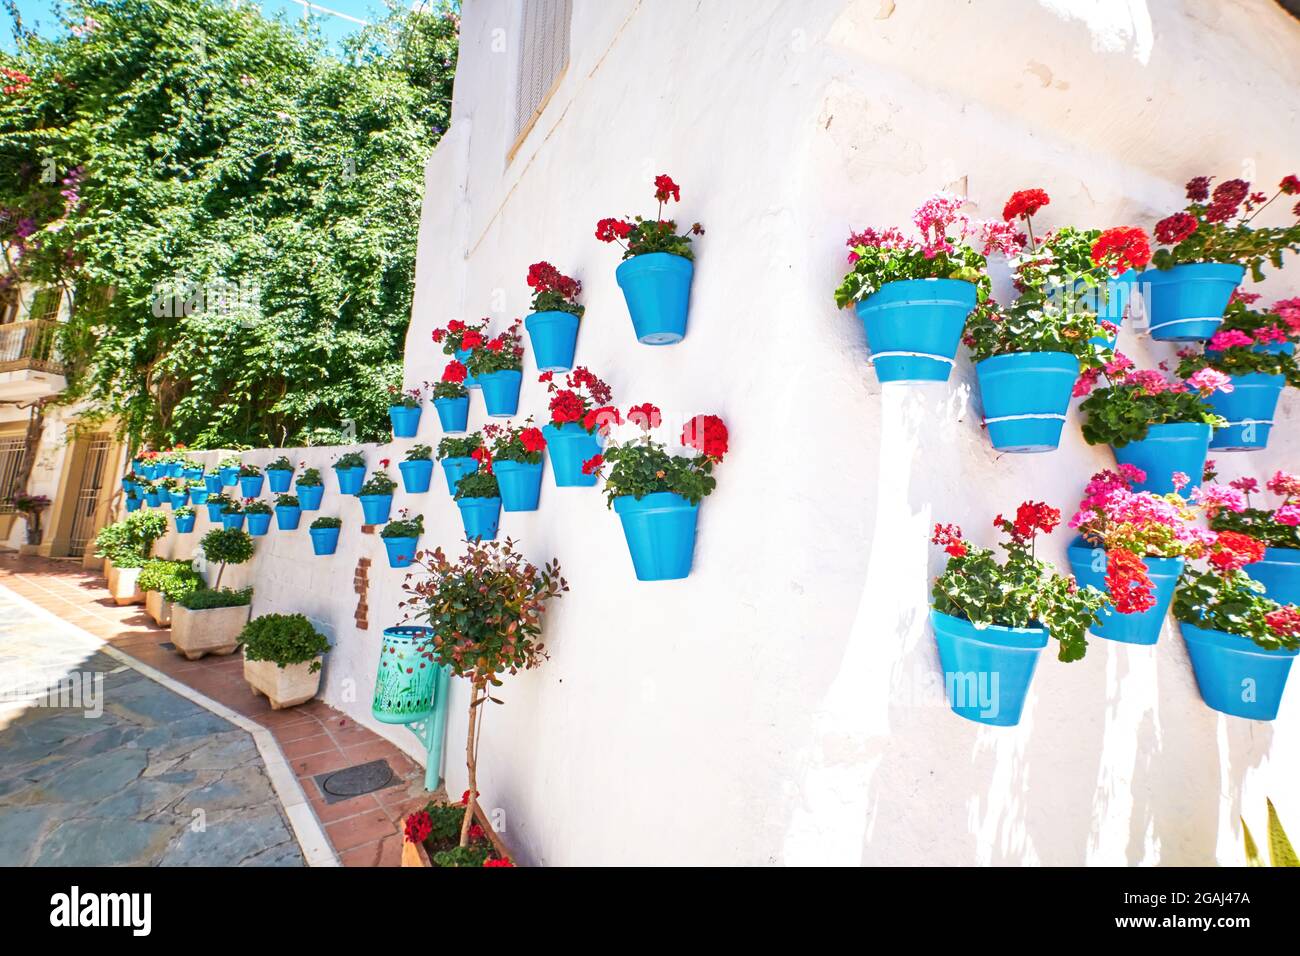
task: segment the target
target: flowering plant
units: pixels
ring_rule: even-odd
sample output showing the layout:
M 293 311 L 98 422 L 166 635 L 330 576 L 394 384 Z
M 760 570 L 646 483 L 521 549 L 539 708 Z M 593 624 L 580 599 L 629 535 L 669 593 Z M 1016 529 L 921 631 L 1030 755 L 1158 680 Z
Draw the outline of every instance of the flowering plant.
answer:
M 311 487 L 323 485 L 323 479 L 319 469 L 315 468 L 307 468 L 296 478 L 296 485 L 302 487 Z
M 1081 430 L 1088 444 L 1107 444 L 1118 447 L 1143 439 L 1152 425 L 1171 423 L 1204 423 L 1219 428 L 1226 423 L 1205 400 L 1216 390 L 1230 392 L 1233 386 L 1227 376 L 1212 369 L 1203 369 L 1184 381 L 1170 381 L 1162 372 L 1155 370 L 1135 370 L 1132 361 L 1117 353 L 1103 369 L 1089 369 L 1081 375 L 1075 389 L 1075 396 L 1089 395 L 1079 408 L 1088 416 Z M 1104 374 L 1110 384 L 1092 391 L 1100 374 Z
M 976 285 L 978 302 L 988 299 L 990 282 L 985 272 L 987 253 L 1018 248 L 1015 238 L 1002 224 L 975 223 L 959 211 L 965 199 L 952 193 L 940 192 L 932 196 L 913 212 L 912 220 L 921 239 L 910 237 L 894 226 L 881 230 L 869 228 L 851 234 L 846 243 L 850 248 L 848 259 L 852 267 L 835 292 L 836 306 L 843 308 L 867 297 L 889 282 L 911 279 L 940 278 L 969 281 Z M 977 251 L 971 241 L 979 242 L 983 251 Z
M 495 460 L 520 462 L 530 464 L 541 463 L 546 442 L 543 432 L 533 424 L 533 420 L 530 416 L 523 425 L 504 425 L 490 424 L 484 427 L 484 434 L 491 442 L 491 458 Z
M 1280 504 L 1273 508 L 1252 507 L 1250 495 L 1259 493 L 1259 485 L 1257 479 L 1245 477 L 1230 482 L 1228 487 L 1214 486 L 1222 492 L 1234 492 L 1240 499 L 1238 506 L 1221 509 L 1211 516 L 1210 526 L 1217 531 L 1230 531 L 1248 535 L 1260 541 L 1267 547 L 1300 549 L 1300 476 L 1278 471 L 1266 483 L 1266 489 L 1281 499 Z
M 300 502 L 297 496 L 289 493 L 281 493 L 276 496 L 275 502 L 277 507 L 300 507 Z
M 364 468 L 366 464 L 363 454 L 359 452 L 348 452 L 341 455 L 332 466 L 335 469 L 343 469 Z
M 1188 378 L 1206 367 L 1230 375 L 1243 375 L 1255 373 L 1285 376 L 1288 385 L 1300 388 L 1300 368 L 1293 352 L 1271 347 L 1300 341 L 1300 298 L 1278 301 L 1267 311 L 1254 311 L 1248 307 L 1260 296 L 1237 291 L 1226 309 L 1223 322 L 1203 350 L 1187 349 L 1179 352 L 1180 362 L 1177 371 L 1179 377 Z
M 419 538 L 424 532 L 422 513 L 411 517 L 406 509 L 402 509 L 399 513 L 399 517 L 388 522 L 380 533 L 380 538 Z M 414 556 L 419 558 L 419 552 Z
M 292 471 L 294 467 L 288 456 L 282 455 L 270 462 L 265 466 L 267 471 L 276 470 L 285 470 Z
M 537 667 L 546 657 L 542 639 L 542 621 L 549 601 L 569 590 L 556 560 L 539 568 L 527 561 L 508 538 L 505 542 L 469 542 L 464 555 L 452 562 L 439 547 L 420 564 L 428 576 L 406 581 L 403 589 L 411 596 L 401 603 L 411 614 L 427 623 L 432 636 L 421 652 L 432 662 L 469 681 L 471 686 L 467 740 L 468 795 L 460 829 L 460 847 L 468 846 L 477 790 L 476 761 L 482 715 L 492 697 L 488 688 L 502 686 L 501 675 Z
M 267 502 L 261 499 L 249 498 L 244 498 L 242 509 L 245 514 L 271 514 L 273 510 L 271 505 Z
M 242 459 L 238 454 L 233 454 L 225 457 L 219 462 L 219 469 L 233 468 L 238 469 L 242 467 Z M 156 457 L 158 453 L 149 453 Z
M 477 432 L 464 436 L 452 436 L 444 437 L 439 443 L 436 457 L 440 461 L 448 457 L 456 458 L 463 457 L 471 457 L 483 444 L 483 436 Z
M 386 389 L 389 407 L 400 406 L 407 408 L 418 408 L 422 402 L 422 391 L 418 386 L 407 390 L 402 390 L 399 386 L 389 385 Z
M 409 815 L 404 824 L 405 841 L 424 845 L 432 865 L 441 867 L 514 867 L 509 858 L 497 856 L 495 848 L 483 827 L 476 823 L 470 824 L 467 844 L 462 847 L 458 842 L 470 795 L 468 789 L 458 804 L 429 802 L 425 808 Z
M 1052 565 L 1035 557 L 1035 544 L 1038 533 L 1050 534 L 1060 522 L 1060 512 L 1043 503 L 1027 502 L 1020 504 L 1013 520 L 997 515 L 993 526 L 1009 537 L 1001 546 L 1007 553 L 1006 560 L 999 564 L 994 551 L 969 543 L 955 524 L 936 524 L 931 541 L 943 546 L 949 557 L 944 571 L 935 580 L 932 590 L 933 606 L 939 612 L 969 622 L 978 629 L 993 625 L 1022 628 L 1042 625 L 1058 643 L 1058 660 L 1069 662 L 1085 657 L 1087 629 L 1098 622 L 1098 612 L 1105 602 L 1105 596 L 1093 587 L 1078 588 L 1073 576 L 1059 574 Z
M 1219 532 L 1207 560 L 1210 567 L 1206 570 L 1187 569 L 1181 578 L 1174 598 L 1173 611 L 1178 620 L 1203 628 L 1249 638 L 1265 650 L 1300 649 L 1300 610 L 1293 605 L 1281 605 L 1263 595 L 1264 586 L 1253 579 L 1241 568 L 1264 557 L 1264 544 L 1247 535 L 1231 531 Z
M 490 322 L 487 318 L 473 324 L 453 319 L 446 326 L 433 330 L 432 339 L 435 344 L 440 344 L 445 355 L 453 355 L 458 351 L 471 349 L 485 341 L 482 332 Z
M 500 496 L 498 480 L 492 470 L 490 460 L 480 464 L 480 468 L 475 472 L 464 475 L 457 481 L 454 499 L 458 500 L 470 498 L 495 498 Z
M 524 352 L 520 330 L 521 320 L 516 320 L 511 326 L 491 339 L 473 347 L 467 361 L 470 372 L 476 377 L 501 371 L 514 370 L 521 370 L 523 366 L 522 359 Z
M 662 424 L 661 411 L 649 402 L 627 410 L 627 419 L 641 428 L 640 436 L 629 442 L 612 444 L 583 464 L 583 473 L 599 475 L 607 463 L 610 467 L 605 486 L 608 507 L 619 497 L 630 496 L 639 499 L 651 493 L 668 492 L 677 494 L 696 505 L 717 486 L 712 474 L 713 466 L 722 461 L 728 450 L 729 435 L 725 423 L 715 415 L 698 415 L 687 422 L 680 436 L 680 444 L 694 453 L 669 455 L 665 445 L 654 440 L 652 432 Z
M 530 265 L 526 282 L 533 291 L 533 297 L 531 307 L 534 313 L 553 311 L 563 311 L 581 317 L 586 308 L 576 301 L 583 288 L 580 281 L 564 275 L 548 262 L 542 261 Z
M 1163 248 L 1157 250 L 1152 261 L 1156 268 L 1164 270 L 1186 263 L 1232 263 L 1247 266 L 1254 281 L 1262 281 L 1265 260 L 1280 270 L 1284 251 L 1300 251 L 1300 201 L 1291 209 L 1298 221 L 1287 227 L 1252 227 L 1251 222 L 1279 196 L 1300 194 L 1300 178 L 1289 174 L 1280 183 L 1273 195 L 1251 190 L 1250 183 L 1238 178 L 1221 182 L 1210 192 L 1211 176 L 1197 176 L 1185 185 L 1189 202 L 1185 209 L 1160 220 L 1155 227 L 1155 237 Z
M 412 461 L 429 460 L 432 458 L 433 450 L 430 446 L 422 444 L 416 444 L 407 449 L 404 461 Z
M 396 489 L 397 484 L 386 471 L 381 469 L 371 474 L 360 489 L 359 494 L 364 496 L 381 495 L 389 495 Z
M 571 423 L 579 423 L 588 433 L 593 433 L 598 429 L 605 430 L 612 424 L 618 424 L 620 420 L 618 409 L 609 405 L 612 395 L 611 388 L 582 365 L 565 375 L 563 388 L 555 384 L 553 372 L 545 372 L 539 375 L 539 382 L 545 383 L 550 397 L 549 407 L 552 424 L 558 427 Z
M 329 529 L 336 529 L 341 528 L 342 522 L 340 518 L 333 516 L 322 516 L 315 519 L 310 526 L 310 530 Z
M 445 367 L 440 381 L 435 384 L 432 389 L 432 396 L 433 400 L 442 399 L 453 399 L 468 396 L 468 388 L 463 384 L 468 374 L 467 366 L 453 358 Z
M 219 513 L 226 511 L 239 512 L 240 508 L 238 500 L 222 493 L 209 495 L 205 502 L 208 507 L 216 507 Z
M 597 223 L 595 235 L 602 242 L 617 242 L 624 247 L 623 260 L 639 255 L 660 252 L 676 255 L 689 260 L 693 258 L 691 235 L 703 235 L 705 229 L 696 221 L 685 234 L 678 236 L 676 221 L 662 219 L 665 202 L 672 201 L 680 202 L 680 187 L 666 174 L 660 174 L 654 179 L 655 192 L 658 208 L 655 219 L 647 220 L 638 215 L 632 219 L 604 218 Z

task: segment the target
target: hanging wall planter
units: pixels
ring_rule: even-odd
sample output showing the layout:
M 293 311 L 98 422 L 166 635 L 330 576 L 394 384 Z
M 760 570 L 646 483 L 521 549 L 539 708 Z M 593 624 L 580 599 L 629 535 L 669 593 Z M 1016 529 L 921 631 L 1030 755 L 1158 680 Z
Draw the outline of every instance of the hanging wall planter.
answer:
M 137 511 L 142 507 L 143 503 L 142 499 L 129 495 L 125 499 L 125 508 L 128 514 Z
M 246 466 L 241 472 L 239 478 L 240 496 L 245 499 L 258 497 L 261 493 L 265 477 L 251 466 Z
M 1109 601 L 1099 613 L 1099 623 L 1090 628 L 1091 633 L 1105 639 L 1128 644 L 1147 645 L 1156 644 L 1185 564 L 1184 558 L 1142 557 L 1142 563 L 1153 586 L 1154 604 L 1145 611 L 1130 613 L 1118 613 Z M 1105 550 L 1091 546 L 1077 537 L 1068 549 L 1068 557 L 1071 568 L 1080 586 L 1091 586 L 1107 593 L 1106 573 L 1107 555 Z
M 1104 285 L 1105 302 L 1100 301 L 1101 296 L 1096 296 L 1097 317 L 1115 326 L 1115 332 L 1109 333 L 1104 331 L 1092 338 L 1092 343 L 1113 350 L 1117 342 L 1119 329 L 1122 328 L 1123 320 L 1136 293 L 1139 274 L 1136 269 L 1130 268 L 1118 275 L 1109 278 Z
M 499 460 L 494 463 L 494 470 L 498 479 L 503 509 L 508 512 L 534 511 L 538 509 L 543 470 L 543 463 L 539 461 L 535 464 L 515 461 Z
M 675 580 L 687 577 L 691 571 L 699 507 L 676 493 L 660 492 L 646 495 L 639 499 L 629 495 L 613 498 L 613 507 L 620 519 L 637 579 L 643 581 Z
M 573 366 L 576 348 L 576 340 L 580 322 L 579 316 L 567 311 L 533 312 L 525 318 L 525 327 L 529 334 L 530 342 L 539 371 L 569 371 Z
M 489 471 L 479 471 L 472 475 L 466 476 L 458 482 L 455 500 L 460 511 L 465 534 L 467 540 L 495 540 L 497 534 L 502 501 L 496 477 Z
M 237 463 L 232 465 L 222 465 L 219 471 L 219 475 L 222 487 L 232 487 L 238 484 L 240 467 Z
M 195 486 L 190 489 L 190 505 L 200 506 L 205 504 L 210 495 L 206 488 Z
M 218 474 L 207 474 L 203 476 L 203 481 L 206 489 L 209 494 L 217 494 L 221 493 L 223 486 L 222 476 L 219 472 Z
M 394 438 L 413 438 L 417 435 L 422 409 L 423 396 L 419 387 L 404 391 L 394 388 L 389 388 L 390 396 L 397 401 L 390 405 L 388 410 Z
M 1079 361 L 1073 354 L 1065 352 L 1026 352 L 993 356 L 977 363 L 976 369 L 984 410 L 984 422 L 993 445 L 999 451 L 1024 453 L 1051 451 L 1057 448 L 1074 386 L 1079 374 Z
M 237 529 L 243 529 L 246 515 L 241 511 L 237 511 L 223 510 L 221 517 L 222 527 L 228 530 Z
M 1151 337 L 1159 341 L 1183 342 L 1209 339 L 1223 320 L 1223 315 L 1233 292 L 1244 278 L 1244 266 L 1228 263 L 1192 263 L 1177 265 L 1169 269 L 1151 269 L 1142 273 L 1139 280 L 1143 289 Z
M 454 359 L 463 365 L 467 365 L 469 358 L 472 353 L 472 349 L 460 349 L 454 352 Z M 471 389 L 480 387 L 478 380 L 473 375 L 467 375 L 463 381 L 465 387 Z
M 1232 376 L 1232 392 L 1218 391 L 1209 397 L 1209 401 L 1215 412 L 1227 420 L 1227 426 L 1215 428 L 1209 447 L 1214 450 L 1231 451 L 1246 451 L 1264 449 L 1267 445 L 1278 402 L 1286 382 L 1285 376 L 1256 373 Z
M 1181 621 L 1180 628 L 1202 698 L 1209 708 L 1230 715 L 1254 720 L 1271 721 L 1277 716 L 1283 694 L 1297 650 L 1266 650 L 1246 637 L 1198 627 Z
M 184 507 L 189 503 L 189 493 L 187 489 L 168 491 L 168 500 L 171 506 L 174 510 Z
M 365 464 L 364 459 L 360 453 L 346 453 L 333 466 L 338 480 L 340 493 L 355 496 L 359 493 L 365 479 Z
M 186 508 L 175 513 L 174 518 L 175 528 L 178 534 L 188 534 L 193 532 L 196 524 L 196 515 L 192 509 Z
M 855 306 L 865 328 L 872 364 L 881 383 L 946 382 L 952 369 L 967 317 L 976 304 L 977 288 L 972 282 L 949 279 L 911 279 L 887 283 Z
M 479 464 L 476 455 L 481 454 L 480 450 L 483 446 L 482 436 L 476 433 L 462 438 L 449 437 L 442 439 L 437 450 L 437 456 L 442 466 L 449 494 L 454 497 L 459 479 L 478 470 Z
M 1300 549 L 1294 548 L 1266 547 L 1263 561 L 1247 564 L 1244 569 L 1250 577 L 1264 586 L 1266 596 L 1282 605 L 1293 604 L 1300 606 Z
M 377 525 L 384 524 L 389 520 L 393 499 L 393 494 L 375 494 L 371 495 L 363 494 L 359 496 L 363 513 L 363 524 L 368 525 Z
M 467 395 L 459 398 L 438 398 L 434 400 L 434 405 L 438 415 L 441 428 L 446 433 L 464 433 L 468 426 L 469 399 Z
M 278 530 L 289 531 L 297 530 L 300 523 L 302 510 L 296 496 L 286 494 L 280 496 L 275 507 L 275 515 Z
M 337 548 L 341 526 L 341 519 L 329 517 L 322 517 L 315 519 L 309 529 L 314 554 L 318 556 L 325 556 L 334 554 Z
M 991 625 L 978 629 L 970 623 L 932 609 L 931 615 L 950 708 L 958 715 L 975 722 L 995 726 L 1013 726 L 1019 723 L 1040 653 L 1047 643 L 1049 632 L 1043 627 L 1017 628 Z
M 407 459 L 399 463 L 398 468 L 401 475 L 404 491 L 409 494 L 425 493 L 429 491 L 433 469 L 432 450 L 428 445 L 417 445 L 407 451 Z
M 477 377 L 481 388 L 487 415 L 491 417 L 510 417 L 517 414 L 522 380 L 522 371 L 512 369 L 478 374 Z
M 150 507 L 154 508 L 158 508 L 162 506 L 162 492 L 157 489 L 151 489 L 146 492 L 145 499 Z
M 596 484 L 596 475 L 583 473 L 583 464 L 602 451 L 604 444 L 604 438 L 599 428 L 589 433 L 581 423 L 572 422 L 557 426 L 551 423 L 542 429 L 556 487 L 590 487 Z
M 441 462 L 450 495 L 455 496 L 457 482 L 466 475 L 475 473 L 478 469 L 478 462 L 474 458 L 457 456 L 444 458 Z
M 423 519 L 421 514 L 411 518 L 403 511 L 399 519 L 388 522 L 380 534 L 386 550 L 389 566 L 393 568 L 404 568 L 413 564 L 418 548 L 419 537 L 423 534 Z
M 286 456 L 282 456 L 266 466 L 265 472 L 270 492 L 274 494 L 284 494 L 290 491 L 294 470 Z
M 1184 422 L 1149 426 L 1146 437 L 1113 449 L 1117 462 L 1134 466 L 1146 473 L 1146 481 L 1135 484 L 1135 490 L 1166 494 L 1176 490 L 1173 476 L 1179 472 L 1189 477 L 1189 483 L 1181 490 L 1188 495 L 1200 485 L 1208 452 L 1212 429 L 1209 424 Z
M 205 504 L 209 521 L 213 523 L 223 523 L 223 518 L 225 510 L 230 504 L 230 500 L 222 495 L 210 496 Z
M 269 530 L 272 518 L 272 510 L 251 510 L 246 512 L 248 532 L 251 536 L 257 537 L 266 535 Z

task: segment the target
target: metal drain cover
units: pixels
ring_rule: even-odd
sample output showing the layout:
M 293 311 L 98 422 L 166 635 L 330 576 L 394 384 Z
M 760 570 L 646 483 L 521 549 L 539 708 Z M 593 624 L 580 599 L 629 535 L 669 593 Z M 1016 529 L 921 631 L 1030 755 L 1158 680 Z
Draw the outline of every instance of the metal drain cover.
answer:
M 176 648 L 173 642 L 169 641 L 164 642 L 159 642 L 159 647 L 168 650 L 175 650 Z
M 319 775 L 314 778 L 328 804 L 383 789 L 393 782 L 394 774 L 384 758 L 332 772 Z

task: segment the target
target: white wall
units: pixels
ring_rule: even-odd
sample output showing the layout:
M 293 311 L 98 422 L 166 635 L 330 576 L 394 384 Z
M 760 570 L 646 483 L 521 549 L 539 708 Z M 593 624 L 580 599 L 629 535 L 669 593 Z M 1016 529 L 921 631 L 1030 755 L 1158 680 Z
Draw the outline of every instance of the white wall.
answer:
M 868 366 L 861 324 L 832 305 L 851 226 L 903 224 L 920 199 L 942 186 L 966 191 L 980 216 L 995 216 L 1011 190 L 1041 185 L 1054 197 L 1039 224 L 1147 225 L 1181 205 L 1182 182 L 1202 172 L 1275 184 L 1299 154 L 1300 26 L 1268 0 L 897 2 L 575 1 L 572 63 L 521 151 L 509 162 L 518 4 L 465 0 L 453 125 L 428 165 L 407 382 L 436 379 L 444 361 L 428 334 L 450 318 L 491 315 L 498 328 L 527 311 L 526 266 L 543 257 L 584 282 L 586 307 L 577 358 L 613 385 L 619 405 L 654 400 L 670 416 L 717 412 L 730 424 L 733 447 L 702 510 L 693 576 L 682 582 L 636 583 L 618 524 L 597 490 L 544 488 L 540 513 L 503 516 L 502 528 L 539 561 L 558 555 L 573 589 L 547 618 L 548 663 L 507 683 L 484 725 L 480 783 L 485 802 L 504 811 L 507 839 L 527 863 L 1239 864 L 1238 814 L 1261 820 L 1265 795 L 1300 820 L 1300 705 L 1295 687 L 1271 726 L 1222 717 L 1202 705 L 1173 623 L 1154 650 L 1093 641 L 1086 661 L 1064 666 L 1045 654 L 1019 728 L 980 728 L 947 711 L 927 615 L 929 583 L 943 562 L 926 540 L 934 520 L 954 521 L 991 543 L 991 515 L 1033 497 L 1071 512 L 1090 473 L 1112 464 L 1109 451 L 1084 446 L 1073 414 L 1058 452 L 1043 456 L 995 455 L 982 431 L 972 368 L 961 360 L 950 384 L 882 390 Z M 360 536 L 360 505 L 348 498 L 339 556 L 312 558 L 305 528 L 258 544 L 255 611 L 300 610 L 332 626 L 325 698 L 365 721 L 382 625 L 397 622 L 402 573 L 386 569 L 380 539 Z M 688 338 L 672 348 L 638 346 L 613 276 L 618 253 L 592 236 L 598 217 L 653 210 L 650 180 L 666 171 L 683 186 L 679 222 L 702 221 Z M 1296 465 L 1296 396 L 1287 394 L 1267 453 L 1217 456 L 1226 478 Z M 439 483 L 413 506 L 427 517 L 426 543 L 454 547 L 461 534 L 458 510 Z M 449 792 L 463 789 L 464 688 L 456 686 L 448 739 Z M 353 630 L 352 572 L 361 553 L 371 557 L 370 631 Z M 1146 365 L 1173 353 L 1125 329 L 1120 346 Z M 543 418 L 547 401 L 528 358 L 522 409 Z M 1264 285 L 1271 297 L 1300 292 L 1300 265 Z M 440 438 L 431 407 L 418 440 Z M 312 449 L 300 456 L 324 467 L 334 454 Z M 1063 568 L 1067 531 L 1050 544 Z M 324 514 L 339 502 L 330 473 Z M 367 457 L 400 459 L 402 444 Z M 371 725 L 410 745 L 411 735 Z

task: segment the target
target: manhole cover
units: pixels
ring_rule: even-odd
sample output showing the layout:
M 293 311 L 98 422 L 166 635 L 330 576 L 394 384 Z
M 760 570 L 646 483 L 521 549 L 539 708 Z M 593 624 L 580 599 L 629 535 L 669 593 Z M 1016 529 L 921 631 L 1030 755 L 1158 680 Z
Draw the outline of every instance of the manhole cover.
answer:
M 159 642 L 159 647 L 168 650 L 176 650 L 174 643 L 170 641 L 165 642 Z
M 384 758 L 325 774 L 318 775 L 315 779 L 327 802 L 329 803 L 373 792 L 389 785 L 393 780 L 394 774 Z

